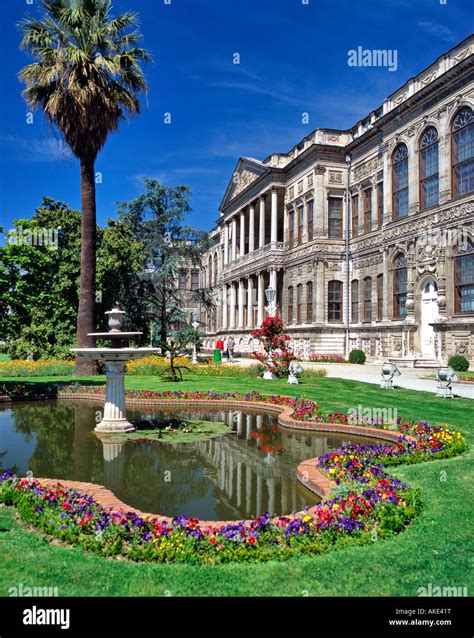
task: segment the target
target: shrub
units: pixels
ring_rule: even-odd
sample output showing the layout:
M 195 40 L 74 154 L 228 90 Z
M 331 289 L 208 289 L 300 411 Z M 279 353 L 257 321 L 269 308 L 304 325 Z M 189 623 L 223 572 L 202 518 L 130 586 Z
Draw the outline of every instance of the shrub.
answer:
M 468 371 L 469 367 L 469 362 L 465 356 L 459 355 L 454 355 L 449 358 L 448 364 L 453 370 L 463 372 Z
M 355 364 L 364 364 L 366 360 L 366 356 L 364 352 L 359 349 L 355 349 L 350 352 L 349 357 L 349 362 Z

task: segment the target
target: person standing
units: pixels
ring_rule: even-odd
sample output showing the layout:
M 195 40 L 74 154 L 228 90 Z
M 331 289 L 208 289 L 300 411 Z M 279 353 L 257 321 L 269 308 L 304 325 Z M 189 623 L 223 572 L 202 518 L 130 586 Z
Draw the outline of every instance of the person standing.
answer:
M 235 341 L 232 336 L 227 341 L 227 350 L 228 362 L 232 362 L 234 357 Z
M 224 347 L 224 342 L 221 337 L 219 337 L 216 342 L 216 346 L 214 352 L 214 363 L 221 363 L 222 359 L 222 354 Z

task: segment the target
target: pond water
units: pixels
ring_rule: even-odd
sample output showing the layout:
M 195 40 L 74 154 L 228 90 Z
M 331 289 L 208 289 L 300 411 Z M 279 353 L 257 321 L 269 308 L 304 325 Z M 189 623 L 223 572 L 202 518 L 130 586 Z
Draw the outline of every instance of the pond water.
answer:
M 190 443 L 169 444 L 158 441 L 139 441 L 119 443 L 104 443 L 94 433 L 96 413 L 103 405 L 99 402 L 46 401 L 0 405 L 0 466 L 2 470 L 10 469 L 20 475 L 32 472 L 33 476 L 75 480 L 105 485 L 122 501 L 143 511 L 172 516 L 183 514 L 209 520 L 229 520 L 254 517 L 265 511 L 275 514 L 286 514 L 313 504 L 319 499 L 296 480 L 296 467 L 302 460 L 323 454 L 349 442 L 372 442 L 368 438 L 288 430 L 279 426 L 275 417 L 252 410 L 238 411 L 225 411 L 217 409 L 156 409 L 148 407 L 127 409 L 128 420 L 183 418 L 187 420 L 221 421 L 229 426 L 233 432 L 217 438 Z

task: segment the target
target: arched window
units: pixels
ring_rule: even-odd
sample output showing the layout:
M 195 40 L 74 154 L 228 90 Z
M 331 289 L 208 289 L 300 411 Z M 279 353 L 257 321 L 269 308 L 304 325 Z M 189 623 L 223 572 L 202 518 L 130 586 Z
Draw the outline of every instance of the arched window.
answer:
M 302 310 L 303 292 L 303 288 L 302 284 L 298 284 L 297 287 L 297 304 L 296 323 L 301 325 L 302 321 Z
M 372 322 L 372 281 L 371 277 L 366 277 L 364 280 L 364 321 L 368 322 Z
M 405 256 L 400 252 L 395 259 L 393 265 L 393 314 L 394 318 L 405 318 L 407 314 L 406 302 L 407 298 L 407 269 Z
M 392 160 L 393 165 L 392 172 L 393 207 L 393 216 L 394 220 L 403 218 L 408 215 L 408 150 L 406 144 L 399 144 L 393 153 Z
M 288 289 L 288 324 L 292 324 L 293 322 L 293 317 L 294 295 L 294 289 L 291 285 Z
M 353 280 L 351 283 L 351 322 L 356 324 L 359 320 L 359 284 L 358 280 Z
M 306 323 L 313 323 L 313 282 L 309 281 L 306 285 Z
M 334 280 L 328 282 L 328 322 L 342 322 L 343 291 L 342 282 Z
M 466 106 L 461 109 L 454 118 L 452 128 L 452 160 L 453 190 L 454 196 L 460 196 L 474 191 L 474 115 L 472 109 Z
M 439 202 L 439 179 L 438 156 L 438 131 L 433 127 L 429 127 L 424 133 L 420 141 L 420 147 L 419 151 L 420 157 L 420 204 L 422 209 L 437 205 Z
M 457 248 L 454 264 L 455 300 L 455 312 L 460 313 L 474 313 L 474 245 L 470 240 Z

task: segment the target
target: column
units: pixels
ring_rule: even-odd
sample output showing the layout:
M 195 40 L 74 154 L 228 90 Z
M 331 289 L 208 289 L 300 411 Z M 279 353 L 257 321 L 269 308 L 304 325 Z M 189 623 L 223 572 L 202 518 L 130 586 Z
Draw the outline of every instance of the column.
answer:
M 251 438 L 252 426 L 252 418 L 253 418 L 251 414 L 247 414 L 246 417 L 246 438 L 247 440 Z
M 277 273 L 276 269 L 272 268 L 270 271 L 270 287 L 277 291 Z M 275 294 L 275 299 L 274 301 L 276 305 L 277 300 Z
M 265 244 L 265 196 L 261 194 L 259 201 L 260 206 L 259 211 L 259 248 L 262 248 Z
M 227 295 L 228 293 L 226 284 L 224 284 L 222 288 L 222 328 L 224 331 L 227 330 L 228 324 L 228 312 Z
M 265 296 L 264 287 L 264 277 L 263 273 L 258 273 L 258 304 L 257 321 L 258 327 L 260 327 L 264 319 Z
M 241 437 L 243 433 L 243 424 L 244 416 L 242 412 L 238 412 L 237 417 L 237 427 L 236 431 L 238 437 Z
M 253 323 L 253 281 L 250 275 L 247 282 L 247 328 L 250 329 L 254 328 Z
M 236 291 L 235 284 L 233 283 L 231 284 L 230 285 L 230 315 L 229 328 L 231 329 L 235 329 L 235 319 L 236 297 Z
M 297 204 L 294 209 L 293 222 L 293 233 L 294 241 L 293 246 L 298 244 L 298 234 L 299 216 L 300 212 L 299 211 L 300 206 Z
M 236 259 L 237 247 L 237 222 L 235 216 L 232 220 L 231 225 L 232 223 L 231 230 L 232 236 L 231 257 L 231 261 L 235 261 Z
M 245 292 L 243 280 L 239 280 L 239 284 L 238 305 L 238 328 L 244 328 L 244 300 Z
M 245 212 L 241 210 L 240 217 L 240 257 L 242 257 L 245 253 Z
M 252 202 L 249 209 L 249 246 L 248 250 L 251 254 L 255 249 L 255 208 Z
M 271 194 L 271 242 L 272 244 L 277 242 L 278 232 L 278 196 L 276 187 L 273 187 Z
M 229 225 L 226 223 L 224 226 L 224 265 L 227 265 L 229 262 Z
M 383 306 L 382 313 L 383 321 L 388 321 L 390 316 L 391 301 L 389 297 L 390 297 L 390 291 L 392 291 L 392 282 L 390 282 L 390 278 L 391 272 L 388 255 L 388 247 L 384 247 L 383 252 Z

